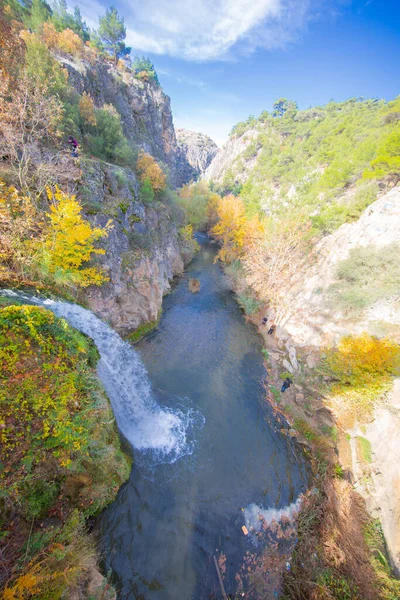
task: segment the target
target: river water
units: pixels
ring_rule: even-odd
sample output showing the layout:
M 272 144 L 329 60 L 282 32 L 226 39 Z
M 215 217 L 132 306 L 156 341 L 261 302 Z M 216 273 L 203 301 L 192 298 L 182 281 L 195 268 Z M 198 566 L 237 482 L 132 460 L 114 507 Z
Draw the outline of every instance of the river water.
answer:
M 116 500 L 102 515 L 99 525 L 100 538 L 104 556 L 104 570 L 110 573 L 121 600 L 198 600 L 223 597 L 213 556 L 218 559 L 227 595 L 252 590 L 246 598 L 258 598 L 254 582 L 257 560 L 261 560 L 264 548 L 269 545 L 269 562 L 263 569 L 271 569 L 271 576 L 264 581 L 263 598 L 274 598 L 279 596 L 279 577 L 275 575 L 272 564 L 281 564 L 278 557 L 287 556 L 295 540 L 295 532 L 289 521 L 299 504 L 299 496 L 307 487 L 307 467 L 299 447 L 280 431 L 281 426 L 264 402 L 266 374 L 261 353 L 262 341 L 255 328 L 247 323 L 227 286 L 220 268 L 214 261 L 216 249 L 205 237 L 200 236 L 201 250 L 163 303 L 163 314 L 159 327 L 135 346 L 148 372 L 152 390 L 163 415 L 179 416 L 184 428 L 179 437 L 179 451 L 162 453 L 141 447 L 134 450 L 134 464 L 129 481 L 121 488 Z M 200 280 L 201 289 L 196 295 L 188 291 L 188 280 L 191 276 Z M 145 426 L 149 436 L 157 437 L 157 423 L 152 427 L 151 421 Z M 124 432 L 124 415 L 118 422 Z M 245 535 L 242 528 L 245 524 L 250 534 Z

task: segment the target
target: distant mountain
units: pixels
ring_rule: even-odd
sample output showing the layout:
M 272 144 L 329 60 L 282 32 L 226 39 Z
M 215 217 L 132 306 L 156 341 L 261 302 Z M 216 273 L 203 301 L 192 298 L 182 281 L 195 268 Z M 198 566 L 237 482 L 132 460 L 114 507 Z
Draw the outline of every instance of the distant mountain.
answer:
M 195 179 L 203 174 L 212 161 L 218 151 L 218 147 L 212 139 L 205 134 L 199 133 L 184 129 L 176 129 L 176 137 L 179 149 L 180 149 L 183 161 L 188 163 L 192 169 L 191 178 Z

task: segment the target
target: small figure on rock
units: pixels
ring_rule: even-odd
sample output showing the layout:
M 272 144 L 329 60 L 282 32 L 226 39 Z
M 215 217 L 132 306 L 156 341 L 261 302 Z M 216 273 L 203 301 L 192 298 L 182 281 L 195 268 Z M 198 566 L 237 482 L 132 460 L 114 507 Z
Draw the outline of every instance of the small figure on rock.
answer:
M 272 324 L 268 331 L 268 334 L 271 335 L 275 332 L 276 328 L 276 325 L 274 324 Z
M 265 325 L 267 324 L 268 320 L 267 316 L 266 318 L 265 316 L 262 320 L 262 324 Z
M 282 387 L 281 386 L 281 391 L 282 393 L 285 392 L 286 388 L 287 390 L 293 382 L 292 381 L 288 376 L 284 381 Z
M 68 144 L 72 145 L 71 146 L 71 156 L 74 157 L 78 157 L 78 150 L 77 150 L 79 145 L 75 138 L 73 136 L 69 136 L 68 140 Z

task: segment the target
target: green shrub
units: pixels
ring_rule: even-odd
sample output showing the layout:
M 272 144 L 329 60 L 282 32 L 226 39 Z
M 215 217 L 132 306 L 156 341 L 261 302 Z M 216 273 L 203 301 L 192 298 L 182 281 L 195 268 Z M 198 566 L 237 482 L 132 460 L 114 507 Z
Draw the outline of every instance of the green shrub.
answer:
M 332 570 L 327 569 L 322 573 L 318 579 L 318 584 L 330 591 L 330 597 L 336 600 L 353 600 L 356 596 L 354 595 L 355 591 L 354 587 L 350 585 L 348 581 L 341 574 L 337 573 Z
M 248 295 L 244 294 L 238 294 L 237 297 L 238 302 L 244 311 L 246 315 L 250 316 L 256 313 L 260 309 L 261 303 L 252 297 Z
M 29 489 L 25 491 L 25 495 L 24 510 L 26 518 L 31 519 L 37 519 L 45 516 L 48 512 L 48 511 L 55 501 L 59 492 L 59 485 L 55 482 L 51 482 L 43 480 L 39 480 L 34 482 L 27 482 Z
M 96 156 L 114 162 L 118 164 L 132 166 L 135 160 L 135 154 L 124 135 L 120 117 L 116 110 L 108 107 L 104 107 L 95 111 L 96 119 L 96 134 L 88 136 L 88 142 L 89 150 Z
M 147 176 L 143 182 L 140 187 L 140 193 L 139 191 L 140 199 L 144 204 L 150 204 L 154 201 L 155 197 L 155 194 L 149 178 Z

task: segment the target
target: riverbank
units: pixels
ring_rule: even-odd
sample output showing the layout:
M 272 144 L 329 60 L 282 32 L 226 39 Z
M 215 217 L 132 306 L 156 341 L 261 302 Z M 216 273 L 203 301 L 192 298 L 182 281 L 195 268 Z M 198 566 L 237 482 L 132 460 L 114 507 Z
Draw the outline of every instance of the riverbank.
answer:
M 351 457 L 351 439 L 326 396 L 327 382 L 318 365 L 322 357 L 321 351 L 312 347 L 296 348 L 288 335 L 280 328 L 272 335 L 268 335 L 269 324 L 261 324 L 264 313 L 260 312 L 248 319 L 256 325 L 264 340 L 268 385 L 266 400 L 277 411 L 284 414 L 290 426 L 289 435 L 294 436 L 307 446 L 313 470 L 313 489 L 304 499 L 298 520 L 298 542 L 292 557 L 290 571 L 285 572 L 283 598 L 292 599 L 348 598 L 377 599 L 392 599 L 400 596 L 400 582 L 394 580 L 381 523 L 366 510 L 371 507 L 359 493 L 359 486 L 355 488 Z M 283 379 L 289 375 L 294 383 L 284 393 L 280 391 Z
M 0 582 L 5 600 L 16 600 L 33 597 L 44 600 L 62 598 L 100 598 L 110 600 L 115 598 L 115 591 L 97 569 L 98 558 L 95 539 L 89 533 L 91 521 L 113 500 L 119 488 L 129 475 L 130 460 L 122 453 L 119 436 L 109 402 L 94 370 L 99 355 L 91 341 L 44 308 L 22 304 L 14 300 L 1 298 L 0 316 L 1 364 L 0 392 L 1 398 L 1 530 L 2 554 Z

